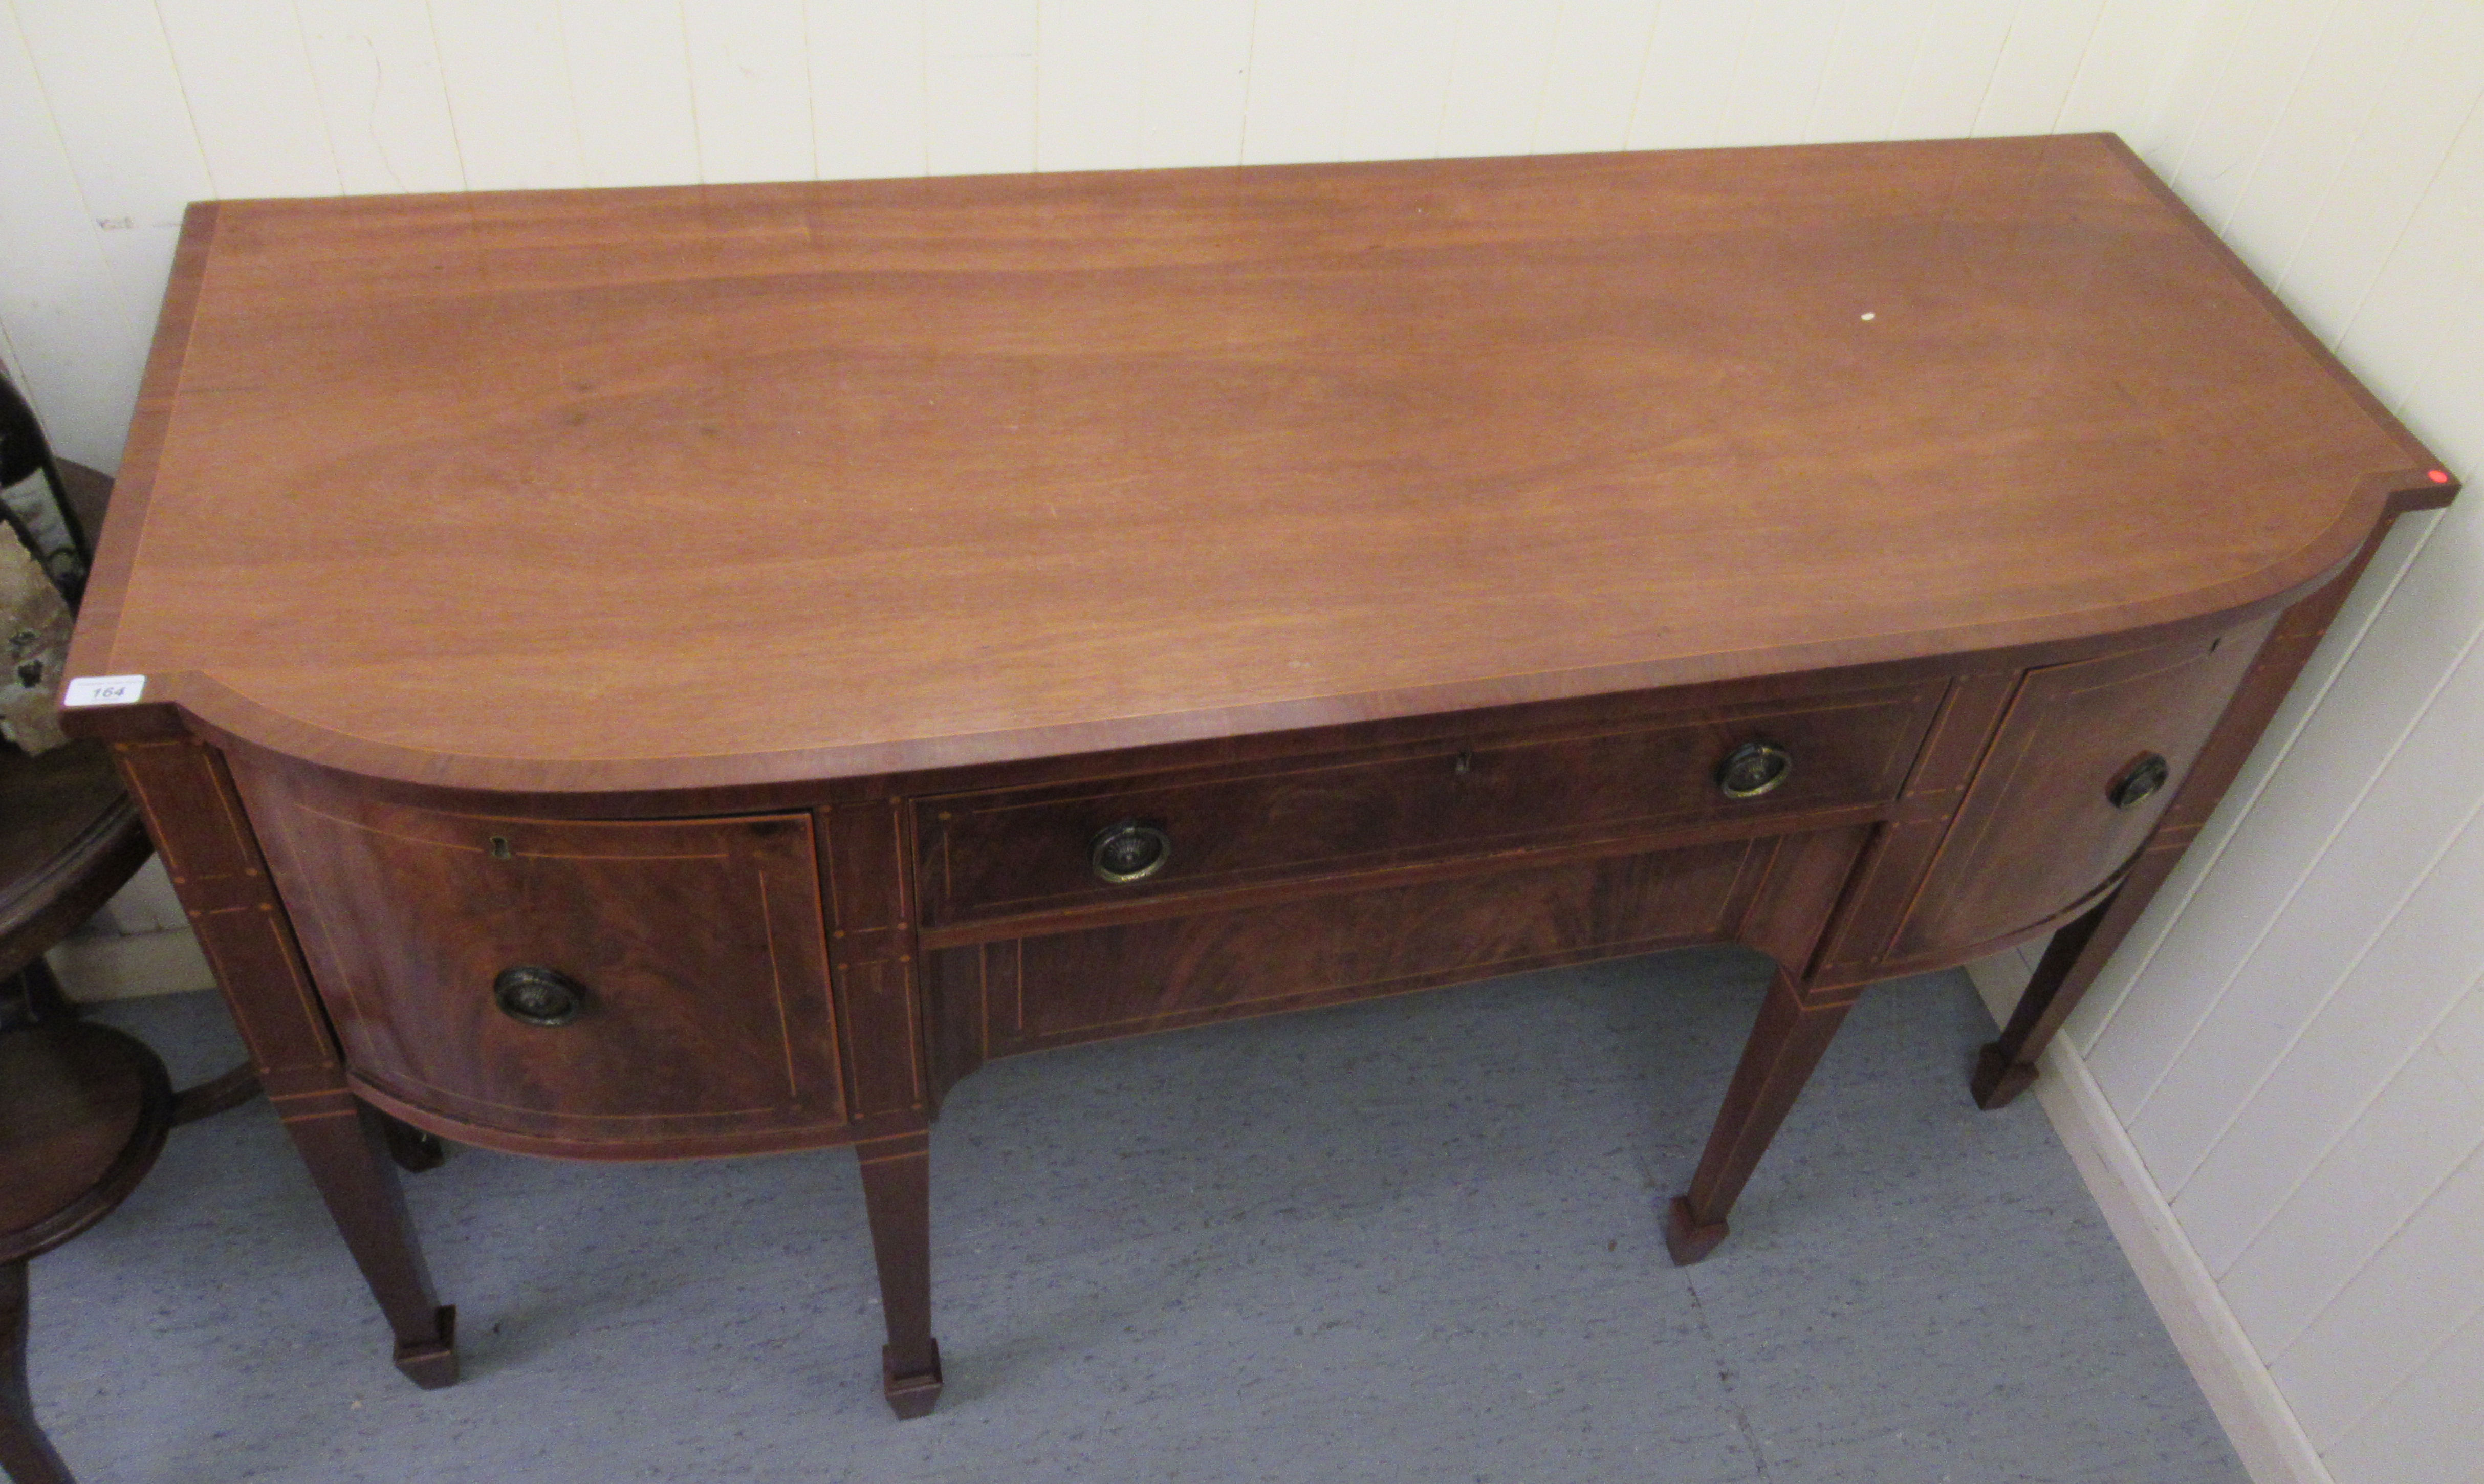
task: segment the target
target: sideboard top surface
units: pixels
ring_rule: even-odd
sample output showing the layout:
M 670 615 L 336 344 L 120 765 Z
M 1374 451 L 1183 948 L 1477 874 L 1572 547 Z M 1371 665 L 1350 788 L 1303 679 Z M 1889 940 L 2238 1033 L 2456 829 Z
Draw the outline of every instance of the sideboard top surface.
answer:
M 545 790 L 727 784 L 904 770 L 2064 640 L 2221 613 L 2300 588 L 2349 555 L 2381 501 L 2432 494 L 2430 461 L 2109 135 L 1354 165 L 205 203 L 191 211 L 72 672 L 149 675 L 148 692 L 250 741 L 362 772 L 473 787 Z

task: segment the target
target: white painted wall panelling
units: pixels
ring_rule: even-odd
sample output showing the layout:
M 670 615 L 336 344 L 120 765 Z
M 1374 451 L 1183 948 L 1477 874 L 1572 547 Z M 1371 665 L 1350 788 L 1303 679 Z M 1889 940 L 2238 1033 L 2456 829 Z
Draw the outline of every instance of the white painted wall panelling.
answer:
M 2409 898 L 2472 815 L 2470 799 L 2484 799 L 2484 751 L 2472 743 L 2484 731 L 2484 658 L 2473 646 L 2484 628 L 2469 628 L 2458 664 L 2433 684 L 2388 753 L 2389 767 L 2347 738 L 2336 762 L 2341 774 L 2361 766 L 2371 779 L 2317 848 L 2313 864 L 2286 886 L 2284 908 L 2262 927 L 2249 955 L 2229 958 L 2222 992 L 2154 1087 L 2126 1114 L 2134 1138 L 2179 1210 L 2188 1182 L 2274 1068 L 2315 1024 L 2334 994 L 2403 911 Z M 2213 1268 L 2231 1261 L 2230 1245 L 2193 1229 Z M 2327 735 L 2355 730 L 2362 717 L 2348 716 Z M 2403 1002 L 2407 985 L 2391 990 Z
M 456 191 L 467 188 L 431 14 L 421 0 L 295 0 L 315 89 L 344 192 L 354 194 Z M 317 188 L 307 183 L 284 194 L 316 194 Z
M 1198 4 L 1169 7 L 1139 0 L 1044 0 L 1040 15 L 1036 167 L 1045 171 L 1239 164 L 1242 160 L 1254 39 L 1254 10 L 1247 0 L 1202 0 Z
M 1145 104 L 1139 164 L 1148 168 L 1241 163 L 1256 13 L 1250 0 L 1191 0 L 1181 5 L 1156 5 L 1150 13 L 1143 67 Z
M 50 386 L 87 389 L 101 379 L 118 395 L 112 404 L 72 413 L 70 457 L 87 448 L 115 465 L 125 420 L 185 204 L 213 193 L 160 21 L 149 0 L 14 0 L 15 29 L 28 68 L 17 80 L 31 89 L 31 98 L 10 104 L 11 121 L 29 123 L 31 138 L 11 138 L 4 152 L 63 155 L 100 271 L 57 284 L 77 297 L 46 300 L 65 317 L 54 337 L 12 335 L 26 354 L 41 357 L 30 371 L 30 397 L 44 395 L 51 349 L 68 352 L 69 364 L 92 360 L 95 373 L 68 370 Z M 12 218 L 23 211 L 41 242 L 52 234 L 64 203 L 40 198 L 9 204 Z M 22 178 L 30 185 L 61 185 L 64 175 L 38 158 Z M 47 264 L 30 269 L 39 282 L 47 276 Z M 37 101 L 43 111 L 40 121 L 28 117 Z
M 1626 146 L 1655 27 L 1656 6 L 1636 3 L 1590 4 L 1576 0 L 1561 6 L 1553 34 L 1542 101 L 1529 146 L 1537 153 L 1555 153 L 1619 149 Z
M 1951 0 L 1937 9 L 1897 116 L 1893 133 L 1900 138 L 1946 137 L 1976 132 L 1976 123 L 1992 100 L 1993 85 L 2019 6 L 1978 0 Z
M 2012 135 L 2054 132 L 2060 122 L 2103 20 L 2104 0 L 2026 0 L 2012 19 L 1972 131 L 1981 135 Z
M 928 164 L 932 174 L 977 174 L 1031 171 L 1036 165 L 1038 0 L 924 0 L 927 41 L 925 69 Z
M 637 186 L 709 178 L 702 167 L 702 147 L 710 136 L 694 104 L 689 29 L 682 0 L 560 0 L 558 13 L 584 181 L 588 186 Z M 791 117 L 773 121 L 798 142 L 799 156 L 807 162 L 813 150 L 808 84 Z M 798 13 L 792 55 L 808 56 Z
M 146 345 L 144 325 L 115 280 L 55 123 L 43 86 L 13 14 L 0 14 L 0 342 L 5 342 L 14 379 L 43 416 L 54 443 L 68 456 L 112 466 Z
M 1040 13 L 1036 163 L 1043 171 L 1136 168 L 1140 163 L 1148 81 L 1145 67 L 1149 6 L 1146 0 L 1043 0 Z
M 1757 18 L 1748 6 L 1695 4 L 1659 6 L 1644 65 L 1628 142 L 1632 148 L 1704 148 L 1715 144 L 1727 104 L 1727 92 L 1741 66 L 1744 43 Z
M 818 172 L 806 10 L 802 0 L 736 0 L 729 4 L 681 5 L 694 105 L 694 130 L 701 181 L 719 182 L 812 178 Z
M 1336 157 L 1351 159 L 1420 158 L 1438 156 L 1457 40 L 1456 12 L 1427 0 L 1358 0 L 1345 76 L 1345 103 Z
M 2071 1028 L 2231 1307 L 2338 1484 L 2477 1480 L 2484 1465 L 2484 769 L 2470 760 L 2484 715 L 2484 517 L 2470 500 L 2393 544 L 2412 557 L 2393 572 L 2386 553 L 2231 801 Z M 2441 454 L 2471 472 L 2484 449 L 2484 12 L 2453 0 L 2222 6 L 2143 143 L 2173 181 Z
M 2160 1170 L 2210 1267 L 2245 1284 L 2244 1255 L 2272 1228 L 2283 1231 L 2280 1206 L 2296 1208 L 2296 1223 L 2317 1213 L 2298 1208 L 2299 1190 L 2329 1165 L 2340 1144 L 2458 1006 L 2484 968 L 2484 919 L 2472 888 L 2484 878 L 2484 782 L 2465 761 L 2484 699 L 2484 655 L 2471 650 L 2306 882 L 2304 908 L 2288 912 L 2236 974 L 2277 992 L 2250 995 L 2246 1014 L 2283 1038 L 2282 1046 L 2260 1059 L 2235 1053 L 2254 1037 L 2242 1014 L 2212 1016 L 2146 1108 L 2144 1120 L 2181 1123 L 2176 1105 L 2187 1098 L 2199 1122 L 2179 1152 L 2197 1155 L 2178 1182 Z M 2373 1241 L 2413 1206 L 2383 1195 L 2424 1163 L 2419 1145 L 2392 1165 L 2362 1162 L 2340 1172 L 2360 1186 L 2354 1218 Z M 2268 1342 L 2282 1345 L 2301 1324 L 2266 1312 Z M 2284 1276 L 2283 1293 L 2299 1304 L 2317 1291 Z M 2287 946 L 2315 936 L 2317 957 L 2289 958 Z M 2433 751 L 2446 751 L 2453 764 L 2429 776 L 2422 769 Z M 2433 789 L 2470 802 L 2438 811 Z M 2365 883 L 2404 881 L 2386 902 Z M 2228 1066 L 2226 1078 L 2206 1077 L 2191 1067 Z M 2428 836 L 2441 843 L 2430 856 L 2414 855 Z M 2400 839 L 2409 855 L 2393 860 Z
M 1721 146 L 1749 145 L 1809 138 L 1812 115 L 1822 93 L 1831 50 L 1845 8 L 1835 0 L 1761 0 L 1749 7 L 1734 67 L 1720 75 L 1721 91 L 1709 142 Z M 1677 59 L 1695 65 L 1696 56 Z
M 2478 97 L 2484 95 L 2484 6 L 2434 0 L 2396 51 L 2389 74 L 2372 79 L 2376 100 L 2332 188 L 2316 202 L 2311 223 L 2277 280 L 2280 287 L 2336 344 L 2350 364 L 2367 361 L 2374 347 L 2360 334 L 2360 316 L 2384 269 L 2402 252 L 2407 234 L 2422 220 L 2426 197 L 2447 185 L 2444 175 L 2455 167 L 2463 137 L 2467 152 L 2484 147 L 2484 137 L 2473 132 Z M 2471 187 L 2477 175 L 2473 152 L 2458 178 Z M 2395 379 L 2409 374 L 2393 365 L 2380 374 Z M 2410 390 L 2402 384 L 2392 391 L 2402 400 Z M 2447 284 L 2423 284 L 2432 296 Z
M 1249 164 L 1320 161 L 1340 158 L 1345 116 L 1346 77 L 1352 61 L 1356 15 L 1354 6 L 1334 0 L 1256 0 L 1247 93 L 1243 161 Z
M 815 153 L 823 176 L 868 177 L 923 175 L 930 170 L 926 24 L 922 0 L 812 0 L 807 16 Z
M 2479 1477 L 2473 1426 L 2462 1419 L 2471 1417 L 2476 1403 L 2474 1377 L 2484 1373 L 2484 1321 L 2471 1319 L 2451 1340 L 2429 1358 L 2422 1371 L 2411 1376 L 2326 1451 L 2336 1476 L 2342 1481 L 2452 1481 L 2470 1484 Z
M 1532 149 L 1548 88 L 1556 37 L 1565 7 L 1537 0 L 1468 0 L 1459 20 L 1434 152 L 1444 157 L 1526 153 Z
M 2182 59 L 2194 50 L 2193 39 L 2208 8 L 2201 0 L 2168 4 L 2158 0 L 2105 0 L 2054 125 L 2060 131 L 2118 130 L 2136 148 L 2143 148 L 2163 113 Z
M 1914 6 L 1865 23 L 1850 10 L 1840 12 L 1837 28 L 1803 127 L 1806 137 L 1820 141 L 1865 141 L 1892 137 L 1920 52 L 1926 43 L 1934 17 L 1930 6 Z
M 476 191 L 578 187 L 585 182 L 584 163 L 562 33 L 559 0 L 427 0 L 466 188 Z
M 157 0 L 156 6 L 215 195 L 227 198 L 341 193 L 342 181 L 310 66 L 310 55 L 300 16 L 290 5 L 234 4 L 228 0 Z

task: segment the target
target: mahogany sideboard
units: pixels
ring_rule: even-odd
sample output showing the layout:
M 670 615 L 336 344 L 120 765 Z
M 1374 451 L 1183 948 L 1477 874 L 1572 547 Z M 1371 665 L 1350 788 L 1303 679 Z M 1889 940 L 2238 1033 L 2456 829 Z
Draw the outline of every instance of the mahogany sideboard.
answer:
M 550 1157 L 632 1160 L 855 1145 L 885 1303 L 887 1397 L 914 1417 L 940 1391 L 927 1257 L 929 1128 L 945 1092 L 988 1058 L 1683 944 L 1740 941 L 1778 967 L 1702 1161 L 1661 1219 L 1677 1261 L 1699 1258 L 1861 988 L 2053 934 L 2027 1000 L 1973 1078 L 1981 1101 L 2002 1102 L 2210 811 L 2392 519 L 2449 499 L 2456 484 L 2114 137 L 2070 137 L 1534 158 L 197 204 L 188 215 L 71 670 L 71 726 L 111 742 L 281 1115 L 394 1331 L 397 1364 L 424 1386 L 455 1378 L 454 1313 L 434 1295 L 388 1153 L 405 1130 Z

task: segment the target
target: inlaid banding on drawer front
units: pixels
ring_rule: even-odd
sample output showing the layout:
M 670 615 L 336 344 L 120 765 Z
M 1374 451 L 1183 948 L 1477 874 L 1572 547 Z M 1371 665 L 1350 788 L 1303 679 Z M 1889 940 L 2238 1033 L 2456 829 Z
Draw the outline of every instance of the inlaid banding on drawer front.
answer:
M 279 889 L 304 927 L 303 953 L 358 1083 L 483 1143 L 495 1134 L 611 1146 L 831 1127 L 847 1119 L 811 817 L 796 813 L 678 820 L 557 820 L 454 812 L 355 796 L 298 769 L 236 769 Z
M 981 1001 L 985 1036 L 977 1058 L 1360 998 L 1557 963 L 1731 938 L 1762 885 L 1782 842 L 1759 839 L 1506 872 L 1486 881 L 1425 883 L 996 942 L 939 956 L 940 999 Z M 944 982 L 959 973 L 978 976 L 973 985 Z
M 1020 914 L 1076 904 L 1613 839 L 1751 821 L 1757 834 L 1793 813 L 1886 802 L 1898 795 L 1944 690 L 1938 682 L 1810 700 L 1714 708 L 1649 724 L 1532 735 L 1446 736 L 1423 744 L 1172 777 L 1147 787 L 1067 786 L 932 797 L 917 805 L 926 917 L 934 923 Z M 1092 855 L 1100 835 L 1135 823 L 1164 833 L 1170 857 L 1141 879 L 1118 883 L 1100 879 Z M 1717 769 L 1737 748 L 1758 740 L 1785 750 L 1793 765 L 1782 782 L 1756 797 L 1731 798 L 1718 787 Z

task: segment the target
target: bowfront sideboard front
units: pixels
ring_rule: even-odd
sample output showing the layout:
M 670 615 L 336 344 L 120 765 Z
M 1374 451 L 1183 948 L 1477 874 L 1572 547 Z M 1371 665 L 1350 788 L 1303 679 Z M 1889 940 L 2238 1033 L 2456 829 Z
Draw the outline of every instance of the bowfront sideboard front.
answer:
M 1660 1220 L 1677 1261 L 1701 1257 L 1841 1019 L 1865 985 L 2053 935 L 2018 1015 L 1973 1074 L 1980 1101 L 2002 1102 L 2213 807 L 2393 518 L 2450 499 L 2455 484 L 2118 141 L 2087 136 L 1548 158 L 202 204 L 189 214 L 73 665 L 71 725 L 112 743 L 274 1100 L 421 1384 L 455 1378 L 454 1317 L 427 1278 L 389 1155 L 416 1131 L 526 1154 L 624 1160 L 855 1146 L 885 1299 L 888 1399 L 918 1416 L 941 1390 L 927 1258 L 929 1129 L 945 1092 L 988 1058 L 1678 945 L 1745 943 L 1777 970 L 1702 1160 Z

